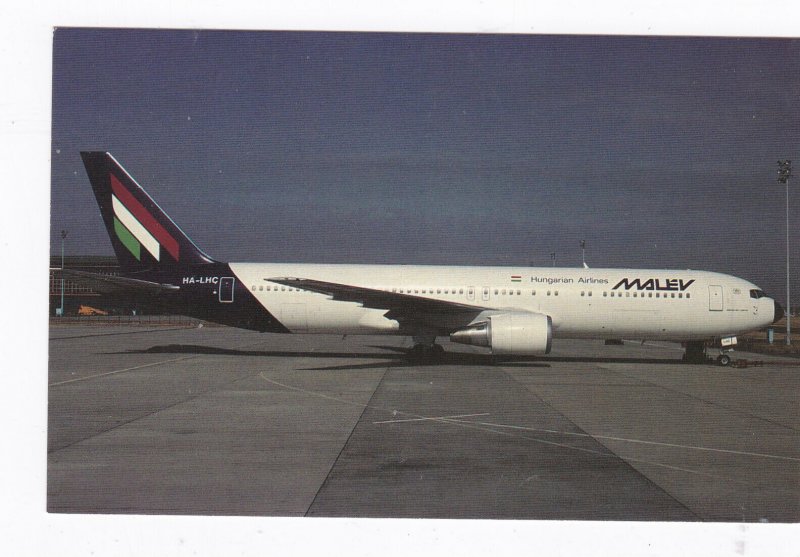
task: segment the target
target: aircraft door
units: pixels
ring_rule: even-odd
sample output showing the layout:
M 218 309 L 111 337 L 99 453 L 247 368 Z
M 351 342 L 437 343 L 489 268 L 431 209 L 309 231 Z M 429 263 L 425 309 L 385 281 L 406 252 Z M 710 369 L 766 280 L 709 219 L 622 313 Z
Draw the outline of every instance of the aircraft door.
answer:
M 232 303 L 234 300 L 234 290 L 235 278 L 231 277 L 221 277 L 219 285 L 219 302 L 224 303 Z
M 468 300 L 474 300 L 475 298 L 475 287 L 473 286 L 469 286 L 467 290 L 467 296 Z
M 487 285 L 482 288 L 482 300 L 485 301 L 489 301 L 490 297 L 490 289 Z
M 709 311 L 723 311 L 723 287 L 719 285 L 709 285 Z

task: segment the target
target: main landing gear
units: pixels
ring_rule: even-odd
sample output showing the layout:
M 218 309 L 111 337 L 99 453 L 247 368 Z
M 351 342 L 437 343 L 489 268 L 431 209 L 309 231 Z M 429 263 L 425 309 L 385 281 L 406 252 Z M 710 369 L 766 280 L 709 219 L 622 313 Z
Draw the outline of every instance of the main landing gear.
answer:
M 414 346 L 407 352 L 407 356 L 410 360 L 417 361 L 435 361 L 441 359 L 446 352 L 442 346 L 435 343 L 435 336 L 413 336 Z

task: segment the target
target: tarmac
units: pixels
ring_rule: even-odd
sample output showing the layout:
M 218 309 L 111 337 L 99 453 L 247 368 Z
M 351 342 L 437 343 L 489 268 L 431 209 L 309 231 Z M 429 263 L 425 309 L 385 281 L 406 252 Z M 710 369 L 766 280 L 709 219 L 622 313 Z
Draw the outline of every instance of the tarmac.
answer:
M 47 510 L 54 513 L 169 514 L 213 515 L 651 521 L 797 522 L 800 518 L 800 361 L 738 352 L 734 357 L 763 361 L 765 365 L 740 369 L 681 363 L 682 348 L 676 344 L 627 342 L 622 346 L 605 346 L 602 341 L 554 340 L 552 354 L 536 358 L 498 359 L 477 348 L 443 342 L 447 355 L 438 363 L 415 363 L 403 358 L 408 338 L 262 334 L 223 327 L 93 326 L 51 324 L 49 348 Z

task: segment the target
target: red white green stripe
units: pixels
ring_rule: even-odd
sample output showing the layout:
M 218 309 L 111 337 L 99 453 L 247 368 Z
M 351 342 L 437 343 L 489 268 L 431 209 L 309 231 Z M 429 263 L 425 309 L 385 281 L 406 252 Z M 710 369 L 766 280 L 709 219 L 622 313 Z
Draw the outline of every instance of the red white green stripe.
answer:
M 122 203 L 116 196 L 112 194 L 112 202 L 115 218 L 115 230 L 122 243 L 140 260 L 141 245 L 158 261 L 160 261 L 160 244 L 156 239 L 133 215 Z M 121 223 L 131 237 L 124 239 L 124 234 L 121 234 L 117 223 Z
M 138 241 L 120 221 L 115 215 L 114 220 L 114 229 L 117 236 L 123 244 L 134 256 L 137 260 L 141 261 L 141 245 Z
M 511 282 L 521 282 L 522 278 L 522 276 L 520 275 L 511 275 Z
M 112 204 L 114 215 L 114 226 L 115 232 L 122 243 L 137 259 L 141 260 L 142 245 L 158 262 L 160 259 L 162 246 L 177 262 L 179 258 L 179 247 L 177 242 L 161 225 L 142 204 L 138 202 L 113 174 L 109 174 L 112 188 Z

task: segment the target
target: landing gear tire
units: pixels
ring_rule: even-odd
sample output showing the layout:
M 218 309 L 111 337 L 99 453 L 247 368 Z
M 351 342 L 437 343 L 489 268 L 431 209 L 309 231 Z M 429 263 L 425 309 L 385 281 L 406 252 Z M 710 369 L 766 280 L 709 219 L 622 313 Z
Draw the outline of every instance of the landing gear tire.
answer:
M 445 353 L 444 349 L 441 345 L 435 344 L 428 345 L 426 344 L 417 344 L 411 348 L 407 354 L 408 359 L 415 361 L 436 361 L 441 359 Z
M 727 354 L 720 354 L 717 359 L 717 363 L 721 366 L 726 366 L 730 365 L 732 360 L 730 356 Z

